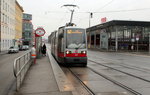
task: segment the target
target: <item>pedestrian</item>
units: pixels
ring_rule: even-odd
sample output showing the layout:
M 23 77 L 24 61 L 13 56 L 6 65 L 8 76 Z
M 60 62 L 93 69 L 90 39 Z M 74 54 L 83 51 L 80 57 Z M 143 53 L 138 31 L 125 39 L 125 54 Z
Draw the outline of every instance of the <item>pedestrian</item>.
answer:
M 46 56 L 46 45 L 44 44 L 42 48 L 42 52 L 43 56 Z
M 34 46 L 34 44 L 31 49 L 31 56 L 32 58 L 36 58 L 36 50 Z

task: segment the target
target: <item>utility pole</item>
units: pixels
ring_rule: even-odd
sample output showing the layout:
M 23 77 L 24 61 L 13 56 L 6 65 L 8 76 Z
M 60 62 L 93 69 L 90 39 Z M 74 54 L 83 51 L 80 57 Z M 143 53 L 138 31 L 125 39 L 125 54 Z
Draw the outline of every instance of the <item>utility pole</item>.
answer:
M 150 53 L 150 31 L 149 33 L 149 55 Z
M 115 38 L 115 50 L 117 53 L 118 49 L 118 30 L 116 26 Z
M 1 51 L 2 41 L 1 38 L 2 40 L 1 36 L 1 32 L 2 34 L 1 28 L 2 26 L 0 24 L 0 53 Z M 0 3 L 0 11 L 2 11 L 1 7 L 2 7 L 1 1 Z M 0 23 L 1 21 L 1 16 L 3 15 L 0 15 Z
M 136 37 L 137 45 L 137 53 L 138 51 L 139 45 L 138 44 L 139 38 L 138 34 Z
M 138 39 L 137 41 L 137 53 L 138 51 Z
M 93 13 L 92 12 L 88 12 L 90 13 L 89 16 L 89 28 L 91 25 L 91 18 L 93 18 Z

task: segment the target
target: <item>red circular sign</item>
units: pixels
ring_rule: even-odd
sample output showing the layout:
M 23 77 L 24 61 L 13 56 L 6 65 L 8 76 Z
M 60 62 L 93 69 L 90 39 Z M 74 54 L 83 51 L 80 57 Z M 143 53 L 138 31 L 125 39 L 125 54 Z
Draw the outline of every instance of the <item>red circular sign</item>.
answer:
M 38 37 L 44 36 L 45 32 L 46 33 L 44 29 L 42 28 L 38 28 L 35 30 L 35 34 L 37 38 Z

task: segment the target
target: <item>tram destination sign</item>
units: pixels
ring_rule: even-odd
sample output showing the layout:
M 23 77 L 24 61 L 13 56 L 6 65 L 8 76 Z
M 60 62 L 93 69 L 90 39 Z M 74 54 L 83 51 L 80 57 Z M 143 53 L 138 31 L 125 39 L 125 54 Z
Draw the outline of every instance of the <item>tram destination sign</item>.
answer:
M 44 36 L 45 32 L 46 33 L 44 29 L 41 27 L 40 27 L 36 29 L 35 32 L 35 36 L 38 37 Z

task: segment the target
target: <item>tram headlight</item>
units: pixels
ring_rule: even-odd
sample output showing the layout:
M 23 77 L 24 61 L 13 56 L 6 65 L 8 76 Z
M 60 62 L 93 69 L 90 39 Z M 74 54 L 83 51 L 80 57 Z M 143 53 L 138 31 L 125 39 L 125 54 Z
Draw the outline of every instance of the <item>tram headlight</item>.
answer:
M 86 54 L 86 51 L 81 51 L 82 54 Z
M 71 54 L 71 51 L 66 51 L 66 54 Z

